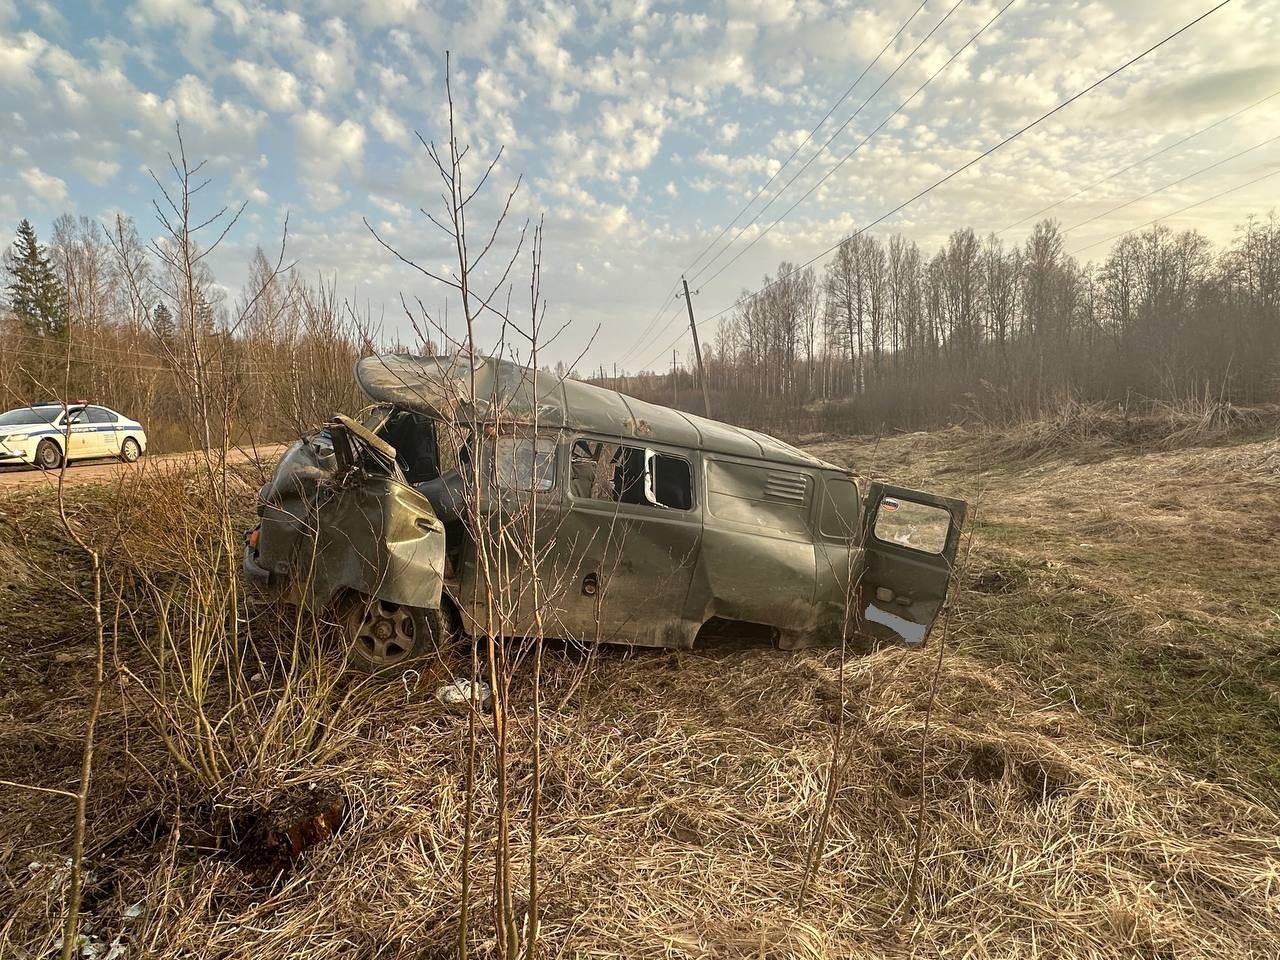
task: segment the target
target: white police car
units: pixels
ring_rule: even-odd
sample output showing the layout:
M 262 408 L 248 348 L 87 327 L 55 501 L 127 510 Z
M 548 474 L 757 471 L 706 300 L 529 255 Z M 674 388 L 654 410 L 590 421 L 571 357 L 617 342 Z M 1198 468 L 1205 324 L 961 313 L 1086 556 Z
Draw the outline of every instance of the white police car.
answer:
M 48 470 L 58 469 L 66 461 L 116 456 L 125 462 L 134 463 L 146 450 L 146 434 L 141 424 L 105 407 L 83 403 L 49 403 L 20 408 L 0 414 L 0 465 L 32 465 Z

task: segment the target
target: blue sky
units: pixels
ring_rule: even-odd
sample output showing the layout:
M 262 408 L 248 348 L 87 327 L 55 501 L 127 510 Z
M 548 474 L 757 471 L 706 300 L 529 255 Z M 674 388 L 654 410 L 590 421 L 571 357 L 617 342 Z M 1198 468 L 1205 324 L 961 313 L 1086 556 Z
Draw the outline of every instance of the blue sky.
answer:
M 400 294 L 440 305 L 444 292 L 395 262 L 367 233 L 365 217 L 399 250 L 429 265 L 446 263 L 448 250 L 417 208 L 437 209 L 439 187 L 415 135 L 442 137 L 444 53 L 452 50 L 455 96 L 475 164 L 506 145 L 493 185 L 496 200 L 522 175 L 513 222 L 545 214 L 544 284 L 551 326 L 570 325 L 544 357 L 634 368 L 667 364 L 681 306 L 663 294 L 761 186 L 919 6 L 919 0 L 821 3 L 810 0 L 729 0 L 717 3 L 438 3 L 431 0 L 256 2 L 249 0 L 0 0 L 0 225 L 29 216 L 43 236 L 62 211 L 104 218 L 123 210 L 152 232 L 150 168 L 162 170 L 179 119 L 189 153 L 208 161 L 208 204 L 248 202 L 247 212 L 212 265 L 221 284 L 236 289 L 255 245 L 275 246 L 288 213 L 290 254 L 306 277 L 337 276 L 339 289 L 398 331 Z M 1209 0 L 1090 2 L 1017 0 L 916 99 L 768 233 L 759 235 L 988 21 L 1005 3 L 964 0 L 912 58 L 909 54 L 956 1 L 930 0 L 747 215 L 743 224 L 812 157 L 812 164 L 695 284 L 697 312 L 710 317 L 784 261 L 804 261 L 859 224 L 871 220 L 1214 4 Z M 994 231 L 1280 89 L 1280 0 L 1236 1 L 1027 136 L 880 226 L 933 246 L 958 226 Z M 1070 227 L 1280 133 L 1280 96 L 1054 209 Z M 1067 249 L 1083 247 L 1280 168 L 1280 141 L 1070 231 Z M 1220 243 L 1245 216 L 1276 207 L 1278 176 L 1189 211 L 1169 224 L 1199 227 Z M 818 147 L 861 106 L 861 111 L 824 151 Z M 875 98 L 863 102 L 900 63 L 901 67 Z M 636 342 L 655 312 L 657 331 Z M 1030 222 L 1002 235 L 1020 241 Z

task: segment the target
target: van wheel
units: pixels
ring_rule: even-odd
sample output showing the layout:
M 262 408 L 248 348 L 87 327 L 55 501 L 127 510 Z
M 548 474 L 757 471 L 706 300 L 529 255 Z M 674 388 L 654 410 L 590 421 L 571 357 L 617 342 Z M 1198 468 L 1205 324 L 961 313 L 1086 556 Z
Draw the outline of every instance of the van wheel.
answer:
M 36 452 L 36 466 L 45 471 L 60 469 L 63 462 L 62 452 L 56 442 L 50 439 L 44 439 L 38 444 Z
M 125 439 L 122 445 L 120 456 L 121 460 L 126 463 L 135 463 L 141 455 L 141 449 L 137 441 L 134 438 L 130 437 Z
M 435 612 L 368 597 L 352 590 L 339 604 L 338 621 L 347 653 L 347 662 L 350 667 L 372 676 L 393 678 L 435 649 L 435 638 L 430 615 Z

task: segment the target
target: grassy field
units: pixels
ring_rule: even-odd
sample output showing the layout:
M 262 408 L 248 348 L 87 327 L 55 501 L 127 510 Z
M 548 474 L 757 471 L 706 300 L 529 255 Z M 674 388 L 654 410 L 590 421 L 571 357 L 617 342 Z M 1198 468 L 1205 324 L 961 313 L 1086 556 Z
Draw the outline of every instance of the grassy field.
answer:
M 1069 437 L 1039 428 L 1014 435 L 951 431 L 870 441 L 809 438 L 813 452 L 862 472 L 968 499 L 977 515 L 947 634 L 923 762 L 921 740 L 941 633 L 922 652 L 891 649 L 843 660 L 836 649 L 790 654 L 734 642 L 687 654 L 608 649 L 587 660 L 553 650 L 542 689 L 541 956 L 602 957 L 1274 957 L 1280 923 L 1280 449 L 1257 433 L 1197 447 L 1195 438 Z M 89 818 L 87 930 L 105 946 L 117 939 L 135 956 L 383 957 L 451 955 L 456 944 L 465 810 L 466 718 L 438 706 L 431 681 L 371 687 L 328 678 L 320 729 L 287 749 L 252 752 L 213 788 L 180 768 L 150 728 L 131 685 L 110 681 Z M 10 491 L 0 503 L 0 778 L 54 788 L 74 787 L 93 656 L 83 605 L 47 602 L 54 581 L 84 590 L 84 562 L 58 532 L 50 503 L 30 491 Z M 43 956 L 57 940 L 72 812 L 67 798 L 0 786 L 0 956 Z M 232 852 L 262 811 L 342 797 L 345 824 L 285 875 L 265 876 Z M 483 740 L 476 772 L 472 956 L 496 952 L 491 914 L 496 758 Z M 518 677 L 512 723 L 515 889 L 527 883 L 529 684 Z M 144 555 L 156 520 L 143 502 L 131 507 L 130 549 Z M 101 489 L 76 491 L 79 522 L 91 526 L 103 513 Z M 921 854 L 916 901 L 908 903 L 909 874 L 918 841 Z M 264 717 L 278 691 L 261 676 Z M 263 726 L 262 743 L 280 744 L 278 727 Z M 248 627 L 269 636 L 271 612 Z

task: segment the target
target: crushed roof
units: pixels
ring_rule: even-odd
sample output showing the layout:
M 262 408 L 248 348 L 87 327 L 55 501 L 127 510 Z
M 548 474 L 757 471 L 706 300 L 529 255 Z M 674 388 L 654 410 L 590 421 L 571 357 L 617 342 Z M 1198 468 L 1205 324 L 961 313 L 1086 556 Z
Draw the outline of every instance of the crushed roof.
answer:
M 466 421 L 520 423 L 582 431 L 613 437 L 668 444 L 711 452 L 811 467 L 841 469 L 768 435 L 645 401 L 609 389 L 539 371 L 495 357 L 474 359 L 475 397 L 471 396 L 472 369 L 467 356 L 421 356 L 389 354 L 364 358 L 357 363 L 356 376 L 365 392 L 375 401 L 395 404 L 442 418 Z

